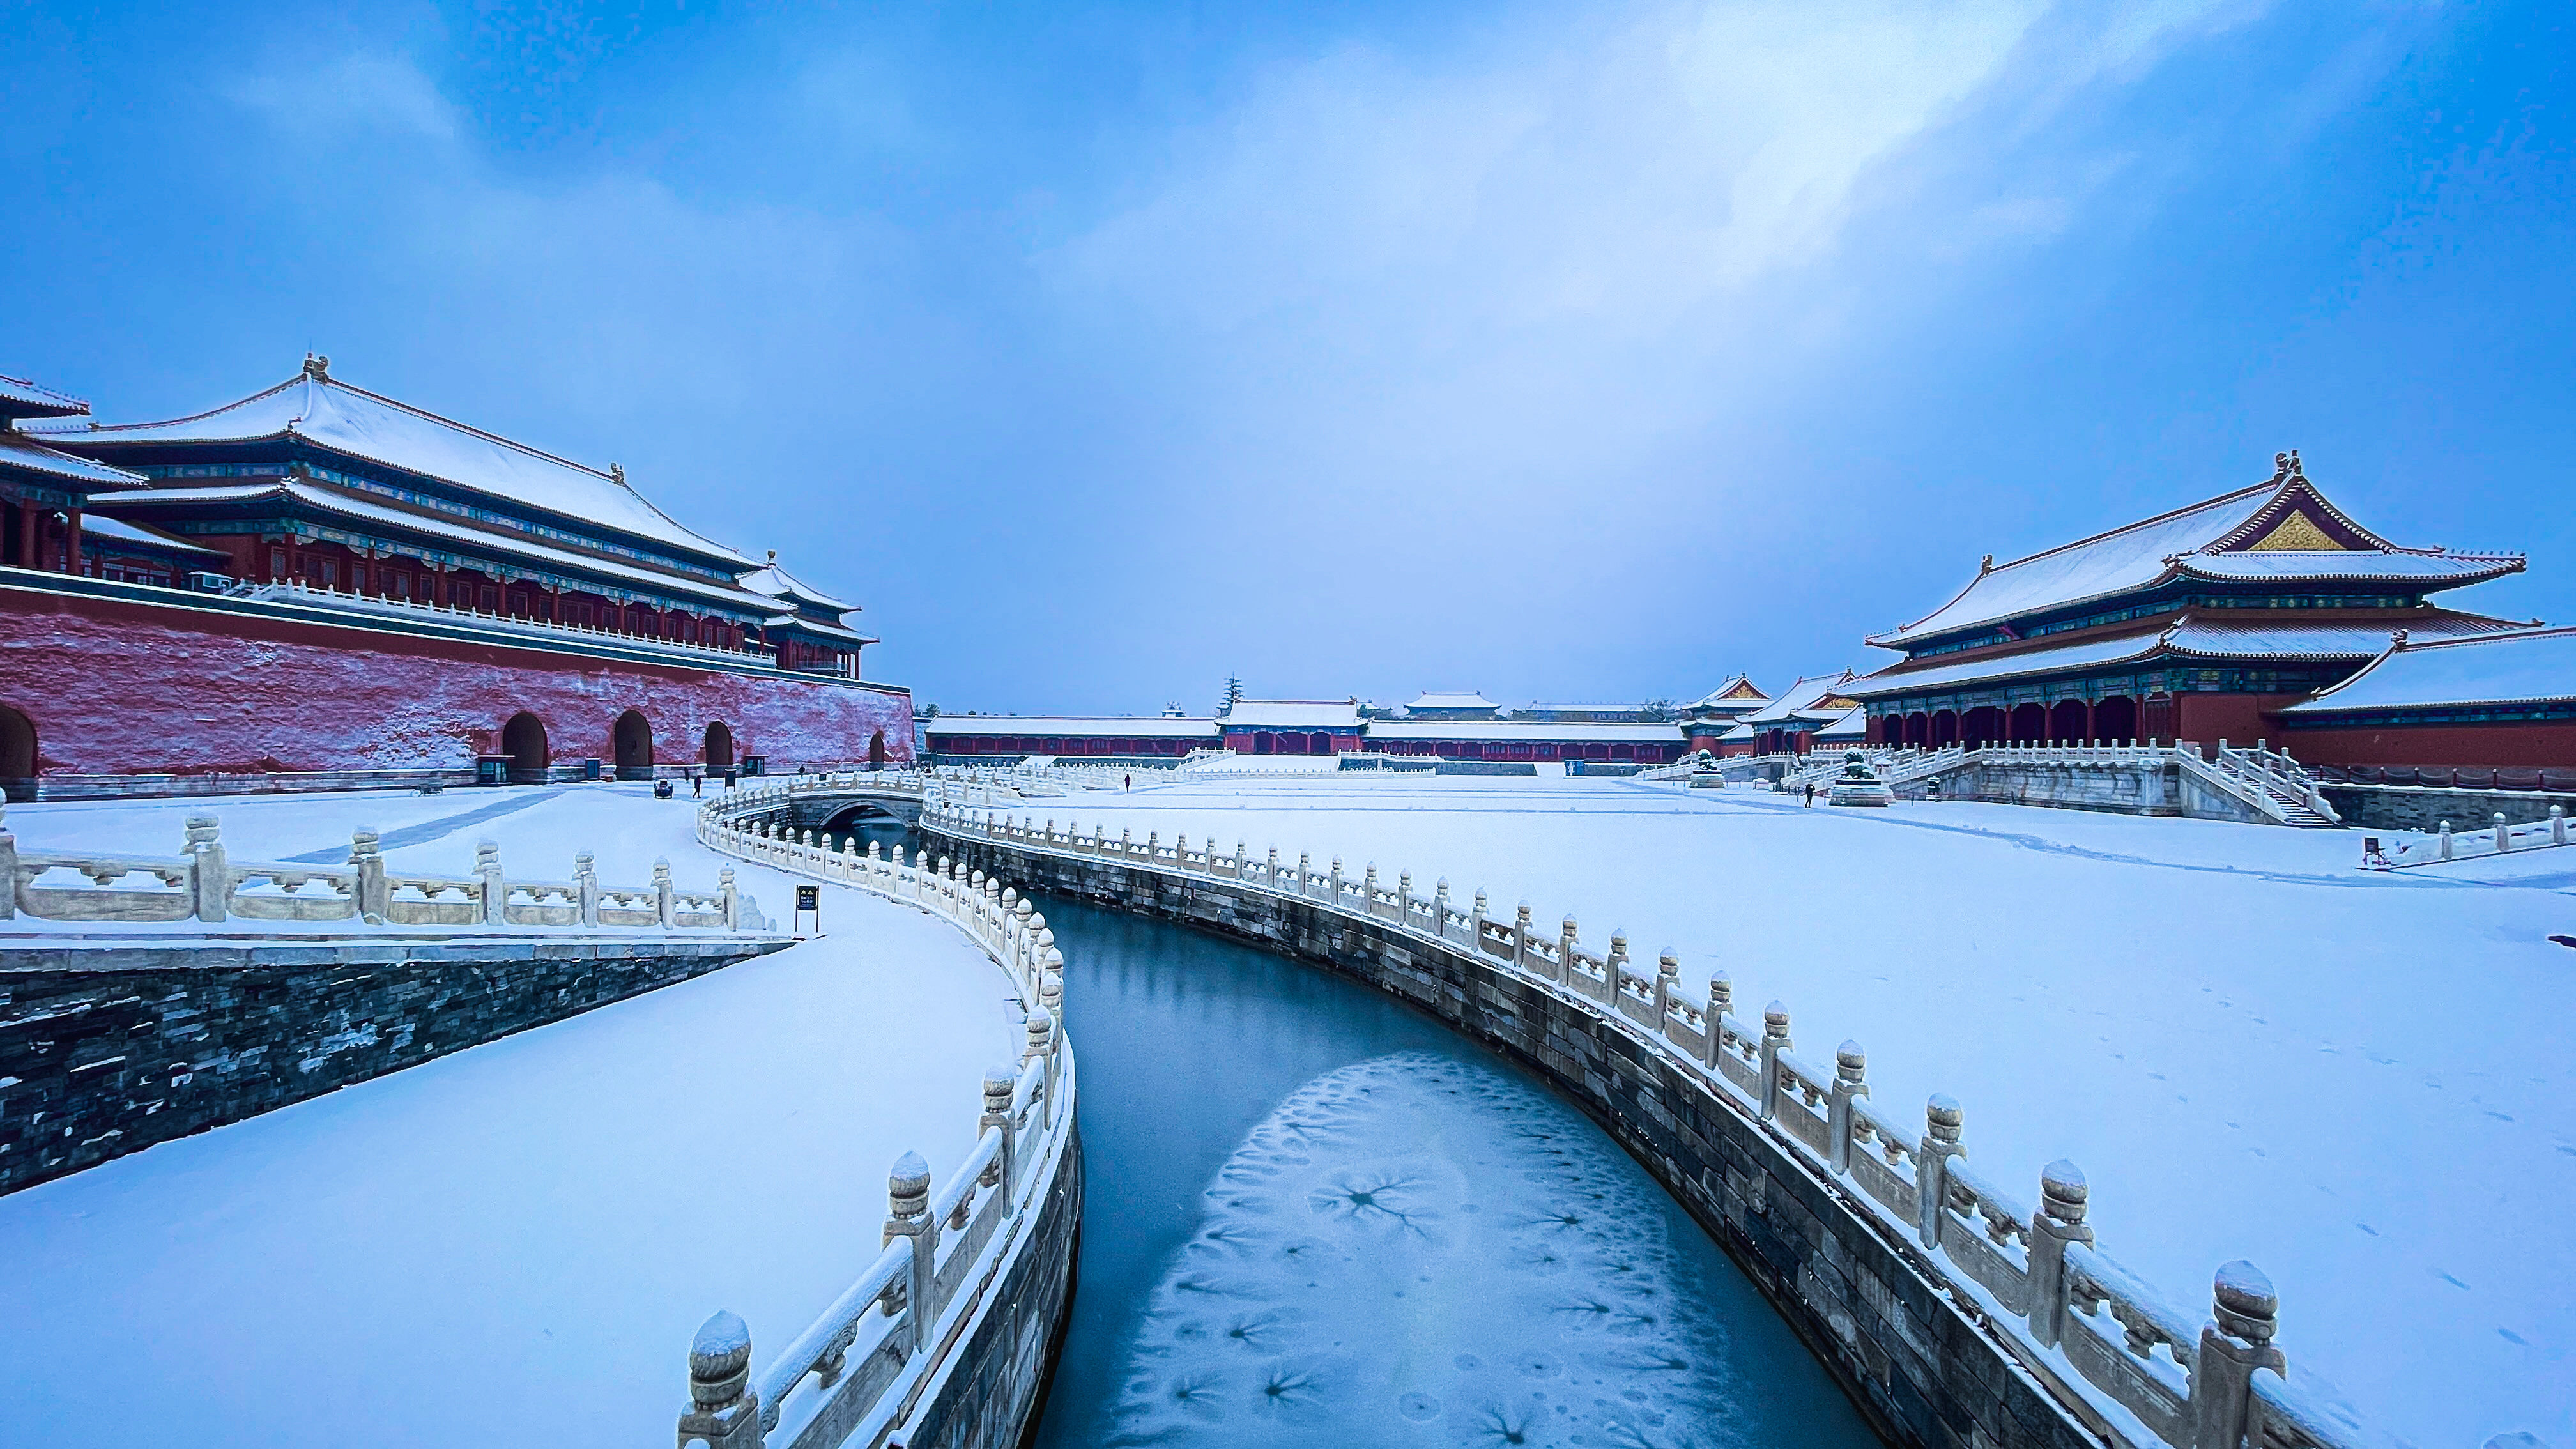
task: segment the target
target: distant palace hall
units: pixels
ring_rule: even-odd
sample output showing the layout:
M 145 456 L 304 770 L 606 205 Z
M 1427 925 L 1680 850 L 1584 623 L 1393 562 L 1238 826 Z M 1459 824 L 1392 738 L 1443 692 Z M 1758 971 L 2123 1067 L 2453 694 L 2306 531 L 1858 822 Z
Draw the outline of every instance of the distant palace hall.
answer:
M 80 400 L 0 379 L 0 561 L 9 567 L 0 604 L 22 615 L 0 708 L 0 779 L 68 791 L 73 775 L 475 770 L 486 759 L 527 780 L 592 759 L 631 776 L 667 769 L 730 769 L 750 760 L 849 762 L 910 756 L 910 701 L 903 691 L 859 682 L 866 637 L 847 622 L 857 607 L 797 579 L 772 554 L 756 559 L 681 525 L 634 490 L 620 467 L 593 468 L 355 386 L 312 356 L 290 380 L 212 410 L 169 421 L 99 424 Z M 159 720 L 147 700 L 196 690 Z M 278 706 L 233 717 L 272 689 Z
M 2436 604 L 2434 595 L 2524 570 L 2521 554 L 2470 554 L 2394 544 L 2353 521 L 2305 477 L 2297 453 L 2282 453 L 2268 481 L 1999 566 L 1990 557 L 1960 594 L 1920 620 L 1866 641 L 1905 654 L 1904 660 L 1837 687 L 1865 706 L 1874 742 L 1910 745 L 2017 741 L 2297 739 L 2301 757 L 2338 763 L 2374 762 L 2393 748 L 2475 763 L 2543 763 L 2490 756 L 2517 753 L 2497 736 L 2370 742 L 2307 728 L 2309 701 L 2394 650 L 2440 642 L 2501 640 L 2533 626 Z

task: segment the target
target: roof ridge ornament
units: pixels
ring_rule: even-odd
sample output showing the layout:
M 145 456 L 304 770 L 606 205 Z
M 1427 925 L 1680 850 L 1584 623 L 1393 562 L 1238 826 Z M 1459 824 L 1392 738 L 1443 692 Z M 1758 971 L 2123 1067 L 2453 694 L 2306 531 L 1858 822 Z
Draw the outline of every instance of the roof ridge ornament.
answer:
M 1993 553 L 1987 553 L 1982 558 L 1979 571 L 1981 577 L 1994 570 L 1994 557 Z
M 308 352 L 302 365 L 302 376 L 309 380 L 326 383 L 331 381 L 329 374 L 330 359 L 325 355 Z
M 621 464 L 612 461 L 609 467 L 609 474 L 612 482 L 621 487 L 628 487 L 626 476 Z

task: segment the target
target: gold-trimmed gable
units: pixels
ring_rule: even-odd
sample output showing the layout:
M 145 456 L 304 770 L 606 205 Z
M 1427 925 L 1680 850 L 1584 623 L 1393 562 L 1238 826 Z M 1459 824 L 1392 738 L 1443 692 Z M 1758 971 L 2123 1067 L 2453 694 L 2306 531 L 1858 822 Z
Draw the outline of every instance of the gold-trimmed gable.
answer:
M 2347 545 L 2330 535 L 2303 511 L 2294 511 L 2288 513 L 2274 528 L 2257 540 L 2243 546 L 2243 552 L 2295 551 L 2300 552 L 2350 551 Z

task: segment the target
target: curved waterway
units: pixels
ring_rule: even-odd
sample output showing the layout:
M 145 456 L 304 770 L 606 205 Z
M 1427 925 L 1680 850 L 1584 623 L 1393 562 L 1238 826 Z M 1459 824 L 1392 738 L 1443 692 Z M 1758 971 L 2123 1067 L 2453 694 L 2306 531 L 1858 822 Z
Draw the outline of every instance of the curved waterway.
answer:
M 1179 927 L 1051 898 L 1040 902 L 1067 956 L 1066 1009 L 1084 1074 L 1079 1108 L 1089 1179 L 1076 1304 L 1037 1443 L 1050 1449 L 1113 1445 L 1690 1446 L 1876 1446 L 1855 1409 L 1750 1283 L 1646 1172 L 1576 1110 L 1482 1048 L 1375 992 L 1307 965 Z

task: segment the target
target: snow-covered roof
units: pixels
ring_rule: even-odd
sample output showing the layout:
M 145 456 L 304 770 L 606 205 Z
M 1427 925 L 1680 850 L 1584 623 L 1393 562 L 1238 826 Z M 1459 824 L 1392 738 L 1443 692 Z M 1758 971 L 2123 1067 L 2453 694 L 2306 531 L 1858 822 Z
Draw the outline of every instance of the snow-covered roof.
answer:
M 842 626 L 822 622 L 793 613 L 770 616 L 761 621 L 764 630 L 793 631 L 856 648 L 880 641 Z
M 1356 701 L 1246 700 L 1235 702 L 1222 723 L 1226 729 L 1256 729 L 1271 728 L 1356 730 L 1361 722 Z
M 775 550 L 770 550 L 764 566 L 742 576 L 739 582 L 745 589 L 779 598 L 789 599 L 845 613 L 858 611 L 859 606 L 838 600 L 807 585 L 777 564 Z
M 1849 692 L 1844 688 L 1853 678 L 1853 672 L 1848 668 L 1831 675 L 1803 676 L 1762 708 L 1740 716 L 1743 721 L 1757 725 L 1784 722 L 1804 711 L 1816 710 L 1826 699 Z
M 1752 725 L 1740 721 L 1731 725 L 1716 737 L 1721 741 L 1750 741 L 1756 737 L 1757 732 Z
M 2001 565 L 1989 565 L 1949 603 L 1914 623 L 1868 640 L 1884 647 L 1903 647 L 1934 637 L 2145 588 L 2179 575 L 2250 581 L 2373 579 L 2451 586 L 2520 570 L 2524 561 L 2517 555 L 2451 555 L 2435 549 L 2403 549 L 2362 528 L 2333 505 L 2300 473 L 2293 455 L 2284 455 L 2272 480 Z
M 1866 739 L 1868 724 L 1865 707 L 1853 706 L 1813 733 L 1819 742 L 1846 739 L 1857 741 Z
M 1450 692 L 1425 691 L 1407 705 L 1407 709 L 1475 710 L 1492 711 L 1500 707 L 1476 691 Z
M 0 472 L 24 472 L 37 474 L 75 491 L 140 488 L 151 481 L 140 475 L 46 447 L 28 436 L 0 426 Z
M 35 418 L 87 414 L 90 409 L 86 401 L 39 386 L 27 380 L 0 375 L 0 418 Z
M 2428 642 L 2409 637 L 2340 685 L 2280 712 L 2286 715 L 2311 715 L 2359 711 L 2576 701 L 2576 627 L 2529 629 Z
M 1568 721 L 1399 721 L 1380 720 L 1369 722 L 1368 737 L 1373 740 L 1437 741 L 1525 741 L 1674 742 L 1683 732 L 1678 724 L 1659 722 Z
M 1735 706 L 1751 706 L 1768 702 L 1769 697 L 1762 694 L 1746 675 L 1740 673 L 1729 678 L 1714 690 L 1687 707 L 1694 709 L 1711 709 Z
M 95 512 L 85 512 L 82 521 L 84 538 L 105 538 L 162 549 L 198 554 L 217 559 L 229 559 L 222 551 L 204 547 L 179 536 Z
M 381 505 L 345 491 L 294 479 L 280 479 L 245 484 L 182 488 L 152 488 L 116 496 L 110 504 L 120 510 L 249 501 L 271 496 L 292 499 L 321 511 L 442 538 L 460 547 L 489 555 L 512 556 L 555 570 L 617 580 L 621 585 L 668 594 L 682 594 L 765 615 L 775 612 L 776 599 L 730 585 L 542 544 L 518 534 L 489 531 L 438 516 Z
M 920 721 L 925 733 L 977 736 L 1055 736 L 1087 739 L 1118 737 L 1215 739 L 1218 721 L 1208 718 L 1140 717 L 1029 717 L 944 714 Z
M 751 569 L 755 561 L 683 527 L 628 486 L 621 473 L 600 471 L 330 378 L 322 359 L 309 359 L 301 375 L 250 397 L 204 413 L 162 422 L 106 425 L 76 419 L 39 424 L 28 430 L 71 449 L 242 442 L 294 436 L 347 456 L 431 477 L 526 507 Z
M 1531 714 L 1548 713 L 1635 714 L 1646 708 L 1642 703 L 1570 702 L 1536 702 L 1514 707 L 1514 712 Z
M 2386 647 L 2392 626 L 2387 619 L 2300 621 L 2294 616 L 2277 619 L 2208 619 L 2188 611 L 2160 629 L 2150 628 L 2076 643 L 1979 656 L 1922 668 L 1895 667 L 1853 682 L 1842 692 L 1856 699 L 1870 699 L 1983 682 L 2150 659 L 2168 653 L 2215 659 L 2364 659 Z M 2478 635 L 2514 628 L 2512 624 L 2480 616 L 2428 609 L 2407 617 L 2407 626 L 2436 638 Z

